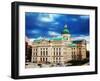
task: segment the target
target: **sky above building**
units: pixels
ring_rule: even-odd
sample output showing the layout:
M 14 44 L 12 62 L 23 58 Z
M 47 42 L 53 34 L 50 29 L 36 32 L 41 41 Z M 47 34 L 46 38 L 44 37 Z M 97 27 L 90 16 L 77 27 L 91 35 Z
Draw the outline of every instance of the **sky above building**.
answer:
M 46 38 L 50 38 L 54 36 L 58 37 L 61 36 L 61 32 L 63 29 L 65 24 L 66 26 L 67 24 L 67 27 L 72 37 L 72 38 L 77 39 L 84 39 L 88 40 L 89 38 L 89 16 L 87 15 L 83 15 L 79 14 L 81 15 L 73 14 L 75 15 L 71 14 L 58 14 L 54 13 L 56 14 L 50 13 L 39 13 L 29 12 L 25 12 L 25 35 L 30 39 L 37 39 Z

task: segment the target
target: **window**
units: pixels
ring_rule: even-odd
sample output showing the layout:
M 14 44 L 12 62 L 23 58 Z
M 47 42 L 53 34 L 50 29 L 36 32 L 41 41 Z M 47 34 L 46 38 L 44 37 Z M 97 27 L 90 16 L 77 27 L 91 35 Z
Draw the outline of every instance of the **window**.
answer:
M 42 51 L 42 48 L 41 49 Z
M 35 49 L 32 50 L 35 51 Z
M 42 61 L 42 58 L 40 58 L 40 61 Z
M 45 56 L 45 51 L 43 51 L 43 56 Z
M 55 47 L 54 49 L 54 57 L 55 55 Z
M 61 48 L 59 48 L 59 51 L 61 51 Z
M 36 55 L 37 57 L 37 53 L 36 51 Z
M 47 57 L 46 59 L 46 63 L 48 61 Z
M 41 52 L 41 57 L 42 55 L 42 50 Z
M 33 53 L 33 56 L 35 56 L 35 53 Z
M 60 56 L 59 58 L 59 62 L 61 60 Z
M 43 61 L 45 61 L 45 58 L 43 58 Z
M 56 52 L 57 57 L 58 56 L 58 52 Z
M 45 49 L 48 50 L 48 48 Z
M 55 50 L 54 52 L 54 57 L 55 55 Z
M 48 56 L 48 51 L 46 51 L 46 56 Z
M 61 52 L 59 52 L 59 56 L 61 56 Z
M 56 58 L 56 62 L 58 60 L 57 56 Z

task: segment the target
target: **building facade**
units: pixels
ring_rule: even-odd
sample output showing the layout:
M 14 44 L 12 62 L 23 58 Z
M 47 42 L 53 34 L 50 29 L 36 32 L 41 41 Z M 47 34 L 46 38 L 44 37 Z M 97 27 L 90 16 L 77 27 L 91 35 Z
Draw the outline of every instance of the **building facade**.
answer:
M 26 36 L 25 41 L 25 62 L 31 62 L 32 52 L 32 45 L 28 38 Z
M 71 39 L 71 35 L 68 29 L 67 30 L 67 26 L 65 24 L 63 31 L 61 32 L 61 36 L 59 37 L 53 37 L 49 39 L 46 39 L 34 40 L 32 44 L 32 51 L 31 62 L 36 63 L 42 63 L 40 64 L 45 63 L 58 64 L 56 63 L 63 64 L 69 62 L 67 61 L 76 60 L 82 60 L 86 58 L 86 49 L 87 51 L 86 46 L 86 42 L 85 40 L 81 40 L 73 41 Z

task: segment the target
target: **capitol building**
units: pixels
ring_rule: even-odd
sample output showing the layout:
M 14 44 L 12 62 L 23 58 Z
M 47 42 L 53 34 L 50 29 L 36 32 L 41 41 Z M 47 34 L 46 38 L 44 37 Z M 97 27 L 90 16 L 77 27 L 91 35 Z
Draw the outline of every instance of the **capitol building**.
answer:
M 46 65 L 46 63 L 55 64 L 64 64 L 68 62 L 68 61 L 75 60 L 81 60 L 86 59 L 86 50 L 87 52 L 86 44 L 86 40 L 76 40 L 72 41 L 71 35 L 67 27 L 67 25 L 65 25 L 63 31 L 62 29 L 61 36 L 59 37 L 53 37 L 49 39 L 44 39 L 46 38 L 42 39 L 34 40 L 32 43 L 31 48 L 32 46 L 31 51 L 32 49 L 31 54 L 30 61 L 33 63 L 41 64 L 45 63 Z

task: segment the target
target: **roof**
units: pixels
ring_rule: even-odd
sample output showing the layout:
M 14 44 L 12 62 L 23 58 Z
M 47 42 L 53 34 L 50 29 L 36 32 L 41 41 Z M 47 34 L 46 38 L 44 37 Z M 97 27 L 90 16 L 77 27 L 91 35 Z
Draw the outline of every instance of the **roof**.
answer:
M 77 45 L 72 43 L 67 45 L 70 47 L 76 47 Z
M 42 41 L 40 40 L 34 40 L 34 42 L 39 43 Z
M 49 39 L 50 40 L 56 41 L 67 40 L 67 38 L 59 37 L 60 38 L 57 37 Z
M 58 41 L 67 40 L 67 38 L 59 37 L 53 37 L 55 38 L 51 38 L 46 41 Z M 38 39 L 33 41 L 36 43 L 39 43 L 44 40 L 42 39 Z
M 86 42 L 86 40 L 75 40 L 71 42 L 74 42 L 72 43 L 79 44 L 77 43 L 82 43 L 83 41 Z

